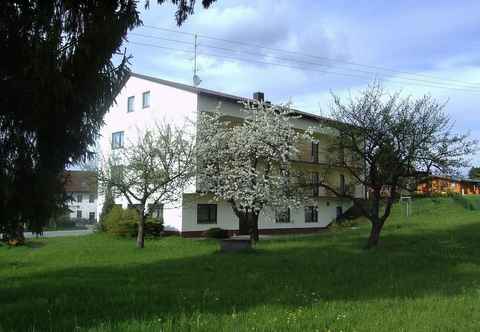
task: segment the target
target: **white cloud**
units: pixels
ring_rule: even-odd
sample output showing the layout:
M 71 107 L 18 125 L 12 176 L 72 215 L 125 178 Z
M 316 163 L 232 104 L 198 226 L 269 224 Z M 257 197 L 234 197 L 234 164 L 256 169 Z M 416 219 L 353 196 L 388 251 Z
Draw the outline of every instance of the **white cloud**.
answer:
M 198 9 L 180 30 L 278 48 L 292 50 L 334 59 L 352 61 L 377 66 L 384 66 L 434 77 L 430 78 L 414 76 L 416 80 L 435 81 L 449 79 L 480 83 L 480 59 L 478 52 L 480 45 L 476 39 L 479 33 L 480 3 L 469 2 L 449 3 L 415 2 L 414 11 L 409 1 L 399 3 L 353 4 L 346 6 L 340 2 L 300 2 L 265 0 L 249 1 L 234 0 L 226 2 L 220 1 L 207 10 Z M 322 73 L 314 70 L 326 70 L 374 78 L 376 69 L 356 66 L 367 73 L 352 72 L 352 66 L 338 64 L 333 67 L 320 67 L 297 63 L 291 65 L 311 68 L 302 70 L 265 64 L 217 58 L 204 54 L 212 53 L 270 62 L 282 62 L 264 50 L 248 47 L 248 52 L 257 52 L 265 54 L 264 58 L 204 48 L 200 44 L 199 74 L 203 80 L 203 87 L 249 97 L 253 91 L 264 91 L 267 98 L 275 102 L 286 102 L 290 97 L 299 109 L 316 113 L 327 113 L 331 90 L 345 97 L 368 84 L 368 79 Z M 477 106 L 480 95 L 467 92 L 421 86 L 428 83 L 403 80 L 408 76 L 390 73 L 390 78 L 385 80 L 386 87 L 391 90 L 402 89 L 405 94 L 419 95 L 428 93 L 441 100 L 449 99 L 447 110 L 455 120 L 458 130 L 471 131 L 473 136 L 480 139 L 480 126 Z M 133 67 L 136 71 L 190 84 L 192 76 L 192 54 L 132 46 L 128 47 L 134 54 Z M 141 16 L 145 24 L 175 28 L 173 6 L 153 6 Z M 192 36 L 142 29 L 144 33 L 170 38 L 193 41 Z M 245 50 L 245 46 L 238 44 L 229 44 L 200 38 L 200 43 Z M 177 45 L 156 40 L 149 42 L 169 47 L 188 48 L 188 45 Z M 332 64 L 321 59 L 296 57 L 304 61 Z M 286 59 L 293 54 L 282 54 Z M 454 85 L 446 80 L 443 84 Z

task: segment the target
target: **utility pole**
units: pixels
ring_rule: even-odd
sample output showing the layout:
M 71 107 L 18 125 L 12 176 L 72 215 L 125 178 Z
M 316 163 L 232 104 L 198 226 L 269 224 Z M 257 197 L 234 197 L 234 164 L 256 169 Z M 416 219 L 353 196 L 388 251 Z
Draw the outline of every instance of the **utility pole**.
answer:
M 197 74 L 197 49 L 198 45 L 197 40 L 197 34 L 195 34 L 194 37 L 194 61 L 193 80 L 193 84 L 196 88 L 197 87 L 200 85 L 201 81 L 200 77 Z

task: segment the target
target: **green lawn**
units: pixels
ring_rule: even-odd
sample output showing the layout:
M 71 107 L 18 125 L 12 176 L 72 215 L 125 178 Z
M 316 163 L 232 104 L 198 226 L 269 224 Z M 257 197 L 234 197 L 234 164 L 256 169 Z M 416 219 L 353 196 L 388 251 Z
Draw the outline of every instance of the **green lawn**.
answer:
M 317 236 L 282 238 L 261 242 L 256 251 L 239 254 L 219 254 L 216 242 L 183 239 L 176 237 L 147 241 L 145 250 L 135 250 L 134 240 L 116 239 L 100 234 L 82 237 L 58 238 L 31 242 L 28 247 L 14 248 L 0 247 L 0 331 L 287 331 L 480 331 L 480 212 L 468 210 L 448 199 L 416 200 L 413 205 L 414 216 L 405 221 L 398 206 L 383 233 L 381 246 L 377 250 L 366 251 L 362 249 L 368 232 L 368 224 L 355 228 L 336 229 Z

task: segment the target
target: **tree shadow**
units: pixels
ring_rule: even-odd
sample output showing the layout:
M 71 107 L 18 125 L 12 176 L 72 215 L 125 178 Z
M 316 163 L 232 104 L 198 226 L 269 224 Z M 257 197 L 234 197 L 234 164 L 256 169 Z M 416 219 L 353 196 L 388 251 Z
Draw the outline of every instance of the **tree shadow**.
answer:
M 32 326 L 42 330 L 73 330 L 76 326 L 91 327 L 106 321 L 118 322 L 133 319 L 152 319 L 156 317 L 169 317 L 173 319 L 198 313 L 227 314 L 244 311 L 260 305 L 280 305 L 286 308 L 309 305 L 323 301 L 359 301 L 401 298 L 419 298 L 432 295 L 449 297 L 475 288 L 480 278 L 480 223 L 464 225 L 441 231 L 426 231 L 416 234 L 400 231 L 389 231 L 382 237 L 382 246 L 376 250 L 367 251 L 360 249 L 365 234 L 352 232 L 342 235 L 342 241 L 331 242 L 323 236 L 265 241 L 255 252 L 241 253 L 220 253 L 142 263 L 93 267 L 76 267 L 44 273 L 32 274 L 16 279 L 13 287 L 0 287 L 2 314 L 1 326 L 6 330 L 27 329 Z M 19 324 L 19 316 L 28 317 L 28 321 Z

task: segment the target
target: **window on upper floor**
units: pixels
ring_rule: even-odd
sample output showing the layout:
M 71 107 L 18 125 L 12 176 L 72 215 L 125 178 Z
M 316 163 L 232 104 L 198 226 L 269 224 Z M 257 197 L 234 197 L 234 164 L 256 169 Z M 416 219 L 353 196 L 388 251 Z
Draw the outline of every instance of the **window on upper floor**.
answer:
M 275 211 L 276 223 L 289 223 L 291 222 L 290 217 L 290 208 L 280 208 Z
M 150 91 L 147 91 L 142 94 L 142 108 L 146 108 L 150 107 Z
M 83 199 L 83 195 L 80 193 L 78 194 L 77 195 L 77 202 L 81 203 Z
M 81 210 L 77 210 L 76 215 L 77 219 L 81 219 L 82 217 L 82 211 Z
M 215 204 L 198 204 L 197 207 L 197 224 L 216 224 L 217 222 L 217 205 Z
M 314 162 L 318 162 L 319 160 L 319 143 L 317 142 L 312 142 L 311 145 L 311 161 Z
M 94 203 L 95 199 L 95 194 L 89 194 L 89 203 Z
M 318 222 L 318 208 L 315 206 L 307 206 L 309 207 L 305 207 L 305 223 L 313 223 Z
M 345 194 L 346 192 L 345 177 L 342 173 L 340 176 L 339 183 L 340 181 L 339 185 L 339 189 L 341 194 Z
M 127 111 L 129 113 L 134 111 L 134 104 L 135 98 L 134 96 L 130 96 L 129 98 L 128 96 Z
M 124 145 L 124 132 L 122 131 L 118 131 L 120 132 L 116 132 L 112 133 L 112 149 L 122 148 Z

